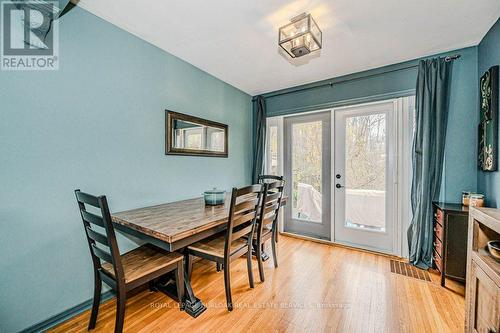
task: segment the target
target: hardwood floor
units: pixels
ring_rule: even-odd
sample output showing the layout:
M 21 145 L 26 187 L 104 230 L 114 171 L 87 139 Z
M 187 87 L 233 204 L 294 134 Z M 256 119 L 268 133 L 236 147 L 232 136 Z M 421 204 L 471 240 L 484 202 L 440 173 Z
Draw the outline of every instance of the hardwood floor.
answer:
M 463 332 L 464 314 L 463 286 L 453 282 L 447 283 L 447 288 L 440 287 L 438 274 L 431 274 L 433 282 L 427 282 L 391 273 L 388 257 L 360 251 L 281 236 L 278 245 L 279 268 L 274 269 L 272 259 L 265 262 L 265 282 L 260 284 L 256 260 L 253 265 L 256 284 L 254 289 L 249 289 L 245 256 L 235 261 L 231 269 L 232 276 L 234 311 L 228 312 L 225 305 L 224 285 L 222 272 L 216 273 L 214 264 L 201 261 L 194 264 L 193 287 L 197 295 L 208 307 L 205 313 L 195 319 L 180 311 L 174 301 L 159 292 L 139 291 L 131 295 L 127 302 L 124 332 L 164 332 L 168 331 L 203 332 L 246 331 L 283 332 Z M 94 332 L 110 332 L 114 329 L 115 301 L 111 300 L 102 305 Z M 86 332 L 89 316 L 89 310 L 55 328 L 52 332 Z

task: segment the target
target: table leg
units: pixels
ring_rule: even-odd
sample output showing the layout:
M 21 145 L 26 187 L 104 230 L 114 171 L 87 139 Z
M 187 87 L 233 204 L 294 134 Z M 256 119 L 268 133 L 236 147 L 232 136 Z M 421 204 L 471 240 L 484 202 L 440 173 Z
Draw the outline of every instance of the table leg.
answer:
M 261 251 L 261 257 L 262 261 L 267 261 L 269 259 L 269 255 L 264 251 Z
M 191 285 L 189 277 L 185 271 L 185 290 L 184 309 L 188 314 L 195 318 L 197 317 L 206 310 L 206 306 L 195 296 L 193 291 Z
M 188 275 L 189 270 L 187 266 L 188 262 L 189 253 L 186 248 L 184 252 L 184 262 L 186 266 L 184 270 L 185 297 L 184 302 L 184 310 L 190 315 L 195 318 L 197 317 L 206 310 L 206 306 L 194 295 L 191 284 L 191 277 L 189 273 Z
M 267 261 L 269 258 L 269 256 L 263 248 L 261 251 L 261 257 L 262 261 Z M 256 256 L 256 252 L 252 247 L 252 255 L 255 256 Z
M 191 284 L 190 277 L 187 273 L 187 268 L 184 271 L 184 278 L 185 296 L 183 301 L 181 304 L 181 309 L 191 316 L 195 318 L 197 317 L 206 310 L 206 306 L 194 295 Z M 164 293 L 168 296 L 177 301 L 179 301 L 177 293 L 176 283 L 175 278 L 175 274 L 172 272 L 161 277 L 154 285 L 154 289 L 155 289 Z

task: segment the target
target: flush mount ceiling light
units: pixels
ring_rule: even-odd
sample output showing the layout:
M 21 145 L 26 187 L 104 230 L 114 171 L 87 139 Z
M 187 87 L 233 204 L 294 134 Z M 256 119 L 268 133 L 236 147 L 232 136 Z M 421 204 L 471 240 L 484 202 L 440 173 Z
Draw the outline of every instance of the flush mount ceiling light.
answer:
M 310 14 L 303 13 L 291 19 L 291 23 L 281 27 L 279 30 L 279 44 L 292 58 L 301 57 L 322 48 L 322 33 L 318 26 Z

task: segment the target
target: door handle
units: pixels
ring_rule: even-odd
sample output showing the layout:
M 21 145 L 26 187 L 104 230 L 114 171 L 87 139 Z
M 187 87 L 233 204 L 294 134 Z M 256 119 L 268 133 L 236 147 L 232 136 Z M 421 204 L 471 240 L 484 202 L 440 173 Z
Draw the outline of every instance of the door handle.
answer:
M 336 188 L 339 189 L 345 187 L 340 184 L 336 184 Z

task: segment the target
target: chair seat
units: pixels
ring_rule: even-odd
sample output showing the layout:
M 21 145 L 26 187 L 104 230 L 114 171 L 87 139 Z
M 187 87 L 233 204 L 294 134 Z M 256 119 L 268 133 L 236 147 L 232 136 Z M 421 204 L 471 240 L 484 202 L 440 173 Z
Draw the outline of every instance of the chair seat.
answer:
M 188 248 L 189 251 L 193 251 L 203 253 L 221 258 L 224 258 L 225 236 L 225 232 L 224 234 L 202 240 L 191 245 Z M 232 241 L 231 251 L 229 252 L 233 253 L 247 246 L 247 241 L 242 238 Z
M 121 256 L 121 260 L 124 272 L 125 282 L 128 283 L 141 278 L 183 260 L 183 255 L 175 252 L 169 252 L 150 244 L 146 244 L 141 246 L 122 255 Z M 114 278 L 115 274 L 112 264 L 108 263 L 103 263 L 101 268 Z

